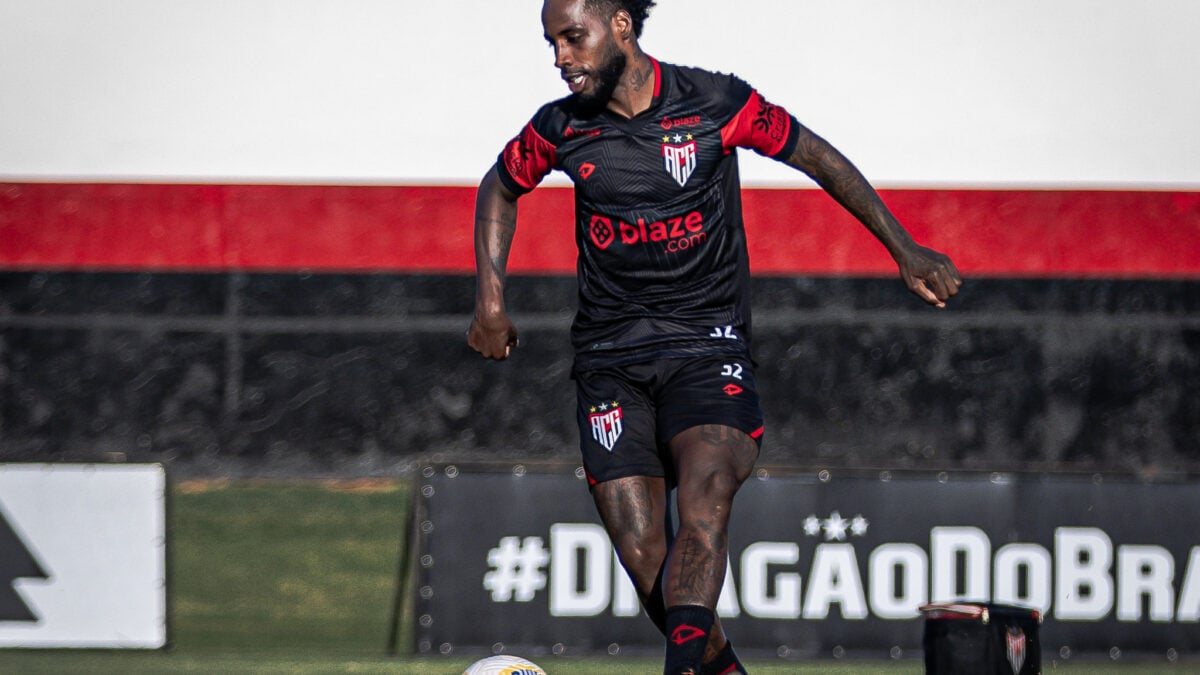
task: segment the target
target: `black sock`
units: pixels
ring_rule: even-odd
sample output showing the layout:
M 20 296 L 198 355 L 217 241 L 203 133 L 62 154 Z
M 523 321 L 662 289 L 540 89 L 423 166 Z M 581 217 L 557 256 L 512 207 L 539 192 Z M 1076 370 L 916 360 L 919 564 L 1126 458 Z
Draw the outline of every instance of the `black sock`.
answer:
M 714 660 L 703 665 L 699 675 L 729 675 L 738 674 L 745 675 L 746 671 L 744 666 L 738 658 L 732 647 L 732 643 L 727 641 L 725 647 L 720 650 Z
M 666 615 L 667 639 L 664 675 L 696 675 L 700 673 L 704 654 L 715 619 L 714 612 L 700 605 L 679 605 L 667 608 Z

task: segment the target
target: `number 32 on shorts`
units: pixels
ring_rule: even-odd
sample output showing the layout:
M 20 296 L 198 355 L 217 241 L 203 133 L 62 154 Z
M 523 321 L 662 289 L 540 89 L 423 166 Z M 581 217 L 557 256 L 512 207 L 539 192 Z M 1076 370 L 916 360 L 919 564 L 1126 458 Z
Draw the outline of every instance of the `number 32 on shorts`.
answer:
M 725 377 L 731 377 L 738 380 L 742 380 L 743 367 L 740 363 L 723 364 L 721 375 Z
M 732 325 L 727 325 L 722 327 L 723 326 L 714 327 L 713 331 L 709 333 L 709 337 L 714 338 L 718 338 L 735 340 L 739 339 L 734 332 Z

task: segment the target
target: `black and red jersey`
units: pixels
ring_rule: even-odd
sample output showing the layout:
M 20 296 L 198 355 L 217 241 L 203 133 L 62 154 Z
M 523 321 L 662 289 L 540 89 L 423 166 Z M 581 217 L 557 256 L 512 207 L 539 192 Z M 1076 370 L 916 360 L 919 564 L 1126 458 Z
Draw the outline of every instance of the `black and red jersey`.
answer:
M 587 115 L 569 97 L 544 105 L 498 157 L 498 174 L 508 189 L 519 195 L 532 190 L 553 169 L 564 171 L 575 184 L 579 303 L 572 330 L 577 370 L 666 358 L 721 353 L 748 356 L 751 328 L 748 257 L 745 244 L 736 149 L 741 146 L 781 160 L 789 156 L 796 143 L 798 124 L 783 108 L 769 103 L 747 83 L 734 76 L 652 61 L 656 72 L 654 98 L 649 109 L 629 119 L 608 111 Z

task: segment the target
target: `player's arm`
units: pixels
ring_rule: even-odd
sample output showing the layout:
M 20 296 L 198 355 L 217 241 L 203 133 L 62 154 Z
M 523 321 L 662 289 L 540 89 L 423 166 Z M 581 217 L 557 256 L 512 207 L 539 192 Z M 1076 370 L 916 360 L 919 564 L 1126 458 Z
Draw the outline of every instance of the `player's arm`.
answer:
M 506 358 L 517 343 L 517 330 L 507 315 L 504 300 L 504 290 L 508 258 L 516 226 L 518 196 L 506 187 L 498 176 L 497 169 L 494 165 L 484 177 L 478 189 L 475 210 L 474 241 L 477 277 L 475 311 L 467 335 L 469 346 L 485 357 L 498 360 Z
M 898 265 L 901 277 L 910 290 L 927 302 L 938 307 L 945 307 L 945 301 L 957 293 L 962 283 L 961 277 L 952 261 L 946 255 L 917 244 L 884 204 L 878 194 L 854 165 L 828 142 L 802 125 L 792 121 L 799 129 L 795 148 L 784 162 L 808 175 L 871 231 L 888 250 Z

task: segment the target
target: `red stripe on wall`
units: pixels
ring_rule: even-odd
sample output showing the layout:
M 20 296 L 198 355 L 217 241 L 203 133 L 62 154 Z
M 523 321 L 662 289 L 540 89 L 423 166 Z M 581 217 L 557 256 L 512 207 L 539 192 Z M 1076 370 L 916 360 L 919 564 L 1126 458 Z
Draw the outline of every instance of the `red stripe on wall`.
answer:
M 0 266 L 11 269 L 251 270 L 380 271 L 471 273 L 474 268 L 472 236 L 473 187 L 19 183 L 0 183 Z M 930 190 L 882 190 L 885 202 L 920 242 L 951 254 L 964 274 L 1018 276 L 1111 276 L 1200 277 L 1200 192 L 1041 190 Z M 830 198 L 819 190 L 745 189 L 744 206 L 753 270 L 768 274 L 839 275 L 894 275 L 894 267 L 881 246 Z M 509 269 L 515 273 L 570 273 L 574 271 L 573 199 L 570 188 L 541 188 L 524 197 Z

